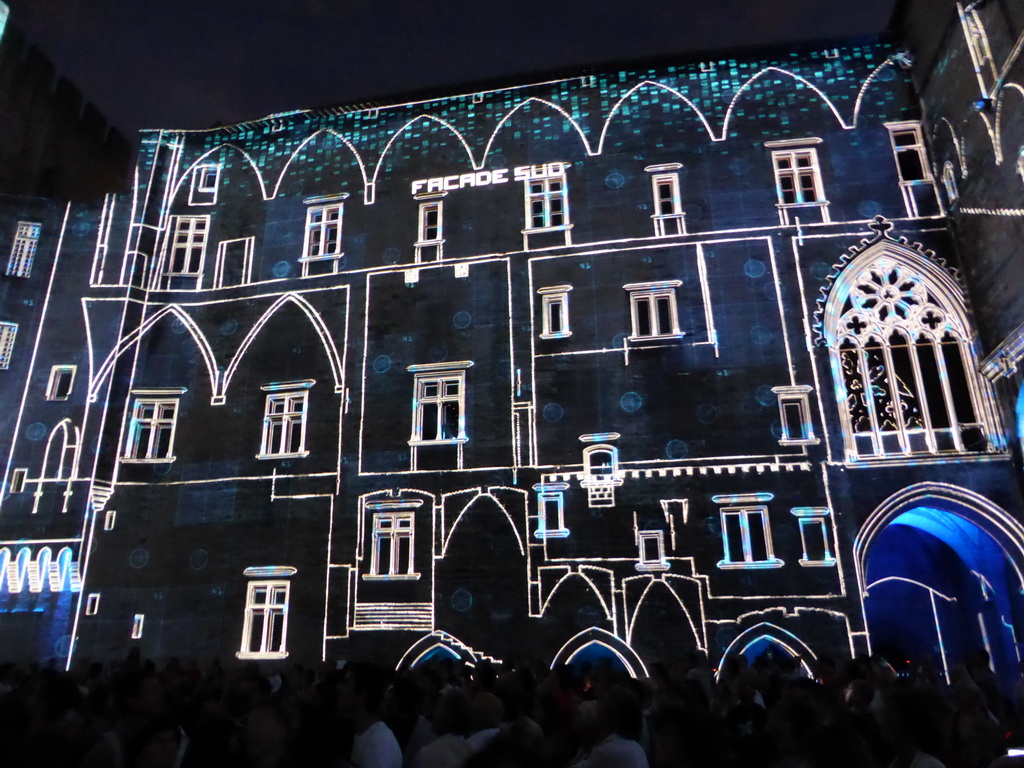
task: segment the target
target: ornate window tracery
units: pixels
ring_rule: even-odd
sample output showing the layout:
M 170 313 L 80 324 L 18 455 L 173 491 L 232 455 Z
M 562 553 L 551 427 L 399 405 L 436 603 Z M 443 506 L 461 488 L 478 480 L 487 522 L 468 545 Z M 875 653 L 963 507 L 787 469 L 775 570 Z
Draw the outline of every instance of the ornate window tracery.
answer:
M 851 263 L 833 288 L 826 312 L 826 339 L 831 351 L 833 372 L 844 430 L 847 458 L 853 460 L 877 456 L 920 455 L 992 450 L 991 437 L 986 422 L 984 396 L 976 372 L 976 362 L 962 310 L 962 299 L 934 280 L 930 270 L 914 263 L 915 257 L 887 248 L 873 249 Z

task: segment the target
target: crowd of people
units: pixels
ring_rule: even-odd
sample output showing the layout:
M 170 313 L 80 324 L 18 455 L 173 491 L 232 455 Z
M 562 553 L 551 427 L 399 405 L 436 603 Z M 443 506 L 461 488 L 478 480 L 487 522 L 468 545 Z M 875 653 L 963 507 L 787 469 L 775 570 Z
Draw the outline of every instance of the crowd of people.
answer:
M 825 657 L 806 662 L 783 655 L 729 658 L 718 673 L 698 654 L 650 667 L 648 679 L 632 679 L 608 661 L 551 668 L 538 663 L 464 665 L 449 658 L 395 673 L 364 661 L 309 668 L 294 663 L 271 668 L 249 663 L 230 667 L 144 660 L 135 648 L 122 662 L 63 671 L 54 666 L 0 665 L 0 765 L 45 768 L 563 768 L 945 768 L 980 768 L 1024 765 L 1012 752 L 1024 718 L 1019 697 L 1000 690 L 983 650 L 951 670 L 948 681 L 927 659 L 912 672 L 898 673 L 880 658 L 860 657 L 838 664 Z

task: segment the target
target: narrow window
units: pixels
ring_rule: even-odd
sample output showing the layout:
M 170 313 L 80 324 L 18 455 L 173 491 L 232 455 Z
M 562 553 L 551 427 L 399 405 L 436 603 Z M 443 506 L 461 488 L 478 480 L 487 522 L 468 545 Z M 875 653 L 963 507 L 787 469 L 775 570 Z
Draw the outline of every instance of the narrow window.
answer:
M 942 181 L 946 196 L 948 207 L 952 208 L 958 201 L 959 195 L 955 172 L 952 162 L 947 161 L 943 166 Z M 1021 161 L 1019 157 L 1018 162 L 1018 172 L 1020 172 L 1020 165 Z
M 440 247 L 443 241 L 443 201 L 438 199 L 421 202 L 419 208 L 418 233 L 416 245 L 417 253 L 417 262 L 426 261 L 437 261 L 441 259 L 441 252 Z M 427 257 L 428 252 L 432 258 Z
M 287 656 L 286 639 L 290 583 L 286 581 L 250 581 L 248 585 L 241 646 L 240 650 L 236 655 L 240 658 L 283 658 Z
M 635 567 L 637 571 L 647 572 L 668 570 L 669 565 L 665 557 L 664 532 L 660 530 L 642 530 L 637 532 L 637 536 L 639 552 L 638 561 Z
M 1023 183 L 1024 181 L 1024 147 L 1021 147 L 1018 154 L 1016 163 L 1017 173 L 1020 177 Z
M 805 385 L 773 387 L 772 391 L 777 395 L 780 413 L 781 431 L 779 438 L 780 444 L 811 444 L 819 442 L 814 436 L 809 399 L 809 394 L 813 389 Z
M 908 216 L 914 217 L 939 214 L 937 192 L 929 164 L 920 122 L 899 122 L 885 125 L 889 132 L 901 190 Z
M 0 370 L 7 369 L 10 367 L 18 325 L 10 322 L 0 322 Z
M 305 447 L 307 409 L 309 389 L 314 382 L 308 380 L 294 382 L 285 382 L 266 385 L 262 388 L 268 392 L 265 403 L 265 410 L 259 458 L 301 457 L 307 455 Z
M 337 273 L 342 254 L 342 233 L 343 203 L 312 206 L 307 210 L 306 233 L 303 256 L 300 258 L 303 277 Z
M 652 176 L 652 182 L 654 213 L 652 217 L 654 224 L 655 236 L 662 237 L 673 235 L 686 234 L 685 222 L 680 195 L 679 173 L 661 173 Z
M 12 246 L 5 275 L 24 278 L 30 277 L 33 260 L 36 253 L 41 230 L 41 223 L 18 221 L 15 237 Z
M 212 205 L 216 203 L 220 169 L 218 165 L 207 164 L 198 166 L 192 174 L 189 202 L 190 205 Z
M 565 527 L 564 515 L 564 495 L 569 483 L 559 482 L 557 483 L 541 483 L 533 486 L 537 496 L 537 524 L 534 534 L 536 539 L 559 538 L 569 537 L 570 531 Z
M 12 472 L 10 484 L 10 493 L 22 493 L 24 490 L 27 477 L 27 468 L 15 468 Z
M 836 565 L 836 559 L 832 552 L 826 520 L 832 515 L 830 509 L 826 507 L 797 507 L 790 511 L 797 518 L 800 532 L 803 553 L 799 562 L 802 567 L 829 567 Z
M 214 279 L 214 288 L 250 284 L 251 279 L 254 244 L 254 237 L 247 237 L 218 242 L 217 260 Z
M 378 577 L 401 578 L 418 578 L 419 574 L 414 571 L 414 513 L 410 511 L 400 512 L 375 512 L 373 518 L 372 550 L 371 559 L 371 574 Z
M 116 522 L 116 510 L 107 510 L 105 514 L 104 523 L 103 527 L 105 531 L 110 531 L 114 530 Z
M 614 446 L 606 445 L 591 445 L 583 450 L 583 478 L 580 484 L 588 490 L 588 507 L 611 507 L 615 505 L 615 488 L 622 484 L 623 480 L 618 470 L 618 450 Z
M 541 338 L 563 338 L 571 335 L 569 316 L 569 293 L 573 286 L 562 285 L 542 288 L 537 291 L 542 297 L 541 303 L 542 313 L 542 327 Z
M 632 324 L 632 339 L 644 339 L 674 337 L 681 335 L 678 318 L 676 294 L 676 288 L 682 284 L 680 280 L 672 280 L 653 283 L 630 284 L 623 287 L 629 292 Z
M 184 287 L 195 288 L 202 271 L 210 220 L 210 216 L 174 216 L 173 225 L 164 272 L 164 288 L 170 289 Z M 189 278 L 188 283 L 178 284 L 176 278 Z
M 72 365 L 56 365 L 51 367 L 51 371 L 46 392 L 46 399 L 49 401 L 63 401 L 69 399 L 76 373 L 76 366 Z
M 127 433 L 127 440 L 123 457 L 123 461 L 154 462 L 169 462 L 174 460 L 173 447 L 179 400 L 174 398 L 137 397 L 134 402 Z
M 781 149 L 771 152 L 775 176 L 780 222 L 785 226 L 793 225 L 798 217 L 805 222 L 808 215 L 807 211 L 817 211 L 821 222 L 829 223 L 828 203 L 824 194 L 817 150 L 813 148 Z M 778 142 L 769 142 L 767 146 L 778 145 Z
M 145 620 L 144 614 L 135 614 L 131 634 L 131 639 L 136 640 L 142 638 L 143 634 L 144 618 Z
M 88 616 L 92 616 L 97 615 L 100 601 L 100 593 L 90 593 L 87 597 L 85 614 Z

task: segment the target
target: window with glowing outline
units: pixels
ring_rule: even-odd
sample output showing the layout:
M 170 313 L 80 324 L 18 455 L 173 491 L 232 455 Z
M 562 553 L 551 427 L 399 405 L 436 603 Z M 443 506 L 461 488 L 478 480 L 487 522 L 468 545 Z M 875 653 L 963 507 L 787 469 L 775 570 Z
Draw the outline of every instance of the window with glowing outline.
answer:
M 212 205 L 217 202 L 218 182 L 221 168 L 215 164 L 205 164 L 196 168 L 192 175 L 189 199 L 189 205 Z
M 41 232 L 41 224 L 34 222 L 18 221 L 15 236 L 10 253 L 6 271 L 7 276 L 26 278 L 30 277 L 34 257 L 36 253 Z
M 778 203 L 780 207 L 823 206 L 827 203 L 824 196 L 817 151 L 813 148 L 782 150 L 772 152 L 772 157 L 777 189 Z
M 717 566 L 722 569 L 751 568 L 776 568 L 782 566 L 784 562 L 774 556 L 767 506 L 763 505 L 724 507 L 720 510 L 724 556 Z
M 307 209 L 306 231 L 303 255 L 300 259 L 303 277 L 336 273 L 343 254 L 342 247 L 342 226 L 344 203 L 340 203 L 312 206 Z
M 679 173 L 660 173 L 652 176 L 653 203 L 655 212 L 652 216 L 656 237 L 686 234 L 685 221 L 681 200 L 679 177 Z
M 564 495 L 569 483 L 542 483 L 534 486 L 537 496 L 537 526 L 533 536 L 538 539 L 557 538 L 564 538 L 570 536 L 570 531 L 566 528 L 564 516 Z
M 665 556 L 664 532 L 660 530 L 641 530 L 637 532 L 638 554 L 638 561 L 635 567 L 638 572 L 655 572 L 668 570 L 670 566 Z
M 248 582 L 241 646 L 236 656 L 243 659 L 278 659 L 288 657 L 286 648 L 290 584 L 287 580 L 276 581 L 252 581 Z
M 415 376 L 415 388 L 411 444 L 439 444 L 465 442 L 467 438 L 465 431 L 465 371 L 453 371 L 444 373 L 422 373 Z
M 630 338 L 634 340 L 678 337 L 682 335 L 679 326 L 676 290 L 682 283 L 677 280 L 652 283 L 634 284 L 623 286 L 629 294 L 632 326 Z
M 568 285 L 554 286 L 538 289 L 538 293 L 541 297 L 542 321 L 542 327 L 540 337 L 547 339 L 564 338 L 571 335 L 569 316 L 569 293 L 573 287 Z
M 567 194 L 567 182 L 564 171 L 559 175 L 540 179 L 525 180 L 525 194 L 527 231 L 558 230 L 569 226 L 569 212 Z
M 65 401 L 69 399 L 72 390 L 76 372 L 76 366 L 72 365 L 52 365 L 46 392 L 46 401 Z
M 131 462 L 174 462 L 173 448 L 179 402 L 178 398 L 165 398 L 135 397 L 127 432 L 127 439 L 122 461 Z
M 950 207 L 955 206 L 959 199 L 959 193 L 954 168 L 952 162 L 947 161 L 943 166 L 942 179 L 943 186 L 946 194 L 947 204 Z
M 266 396 L 260 454 L 258 458 L 277 458 L 300 457 L 309 455 L 305 449 L 306 423 L 308 400 L 308 388 L 300 391 L 270 393 Z
M 382 511 L 373 513 L 371 564 L 370 575 L 384 579 L 418 579 L 420 574 L 414 571 L 415 534 L 414 513 L 410 511 Z
M 416 262 L 442 259 L 441 247 L 443 243 L 443 200 L 438 199 L 420 203 L 419 209 L 418 228 L 416 247 Z M 426 258 L 432 253 L 433 259 Z
M 201 275 L 209 229 L 210 217 L 205 215 L 202 216 L 173 216 L 172 236 L 170 240 L 164 274 L 165 278 L 182 277 L 197 277 Z M 163 287 L 171 287 L 167 284 Z
M 9 322 L 0 322 L 0 370 L 9 369 L 13 353 L 14 345 L 18 328 L 18 324 Z

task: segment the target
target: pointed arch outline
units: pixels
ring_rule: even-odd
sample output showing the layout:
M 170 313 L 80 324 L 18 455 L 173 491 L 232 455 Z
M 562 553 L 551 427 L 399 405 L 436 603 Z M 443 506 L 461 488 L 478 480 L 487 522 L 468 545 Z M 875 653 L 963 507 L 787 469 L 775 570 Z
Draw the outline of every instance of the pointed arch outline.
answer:
M 192 318 L 182 307 L 176 304 L 170 304 L 160 309 L 123 338 L 108 355 L 97 370 L 89 388 L 89 402 L 97 401 L 100 386 L 111 372 L 116 361 L 128 348 L 138 343 L 142 338 L 147 333 L 168 314 L 172 314 L 181 321 L 198 346 L 206 367 L 210 380 L 211 390 L 215 395 L 218 390 L 219 374 L 212 349 L 206 337 Z
M 893 66 L 901 59 L 902 54 L 897 53 L 891 55 L 874 69 L 864 80 L 858 92 L 853 111 L 851 127 L 857 127 L 860 115 L 863 99 L 869 87 L 876 79 L 883 69 Z
M 958 163 L 960 170 L 961 179 L 966 177 L 968 173 L 963 147 L 962 141 L 952 125 L 948 119 L 944 117 L 940 117 L 938 121 L 939 126 L 944 125 L 949 132 L 957 157 Z
M 7 566 L 7 579 L 8 589 L 10 593 L 15 594 L 22 592 L 26 583 L 29 581 L 28 577 L 29 567 L 31 563 L 31 552 L 29 547 L 22 547 L 12 559 L 9 559 Z
M 533 102 L 547 106 L 553 109 L 572 125 L 580 138 L 587 155 L 592 156 L 600 153 L 592 150 L 588 139 L 580 126 L 572 116 L 564 109 L 553 102 L 537 97 L 529 97 L 516 104 L 513 108 L 503 115 L 494 128 L 485 146 L 480 163 L 476 168 L 481 169 L 489 156 L 496 137 L 506 122 L 518 111 Z
M 647 677 L 648 673 L 643 661 L 630 645 L 615 635 L 599 627 L 591 627 L 580 632 L 565 642 L 553 658 L 550 667 L 552 669 L 559 665 L 571 663 L 573 658 L 581 651 L 592 644 L 598 644 L 610 650 L 622 663 L 633 678 Z
M 823 314 L 822 335 L 828 345 L 833 346 L 837 341 L 836 330 L 846 301 L 854 283 L 868 266 L 887 257 L 923 281 L 926 287 L 934 292 L 942 305 L 942 309 L 954 317 L 965 340 L 969 341 L 973 338 L 966 314 L 965 296 L 962 288 L 949 272 L 919 251 L 901 243 L 886 238 L 865 249 L 847 262 L 830 287 Z
M 969 110 L 964 122 L 969 125 L 973 119 L 980 119 L 984 125 L 984 130 L 988 137 L 993 152 L 995 164 L 998 166 L 1002 164 L 1003 160 L 1001 147 L 997 135 L 997 127 L 994 120 L 986 112 L 973 109 Z
M 1004 98 L 1005 94 L 1009 91 L 1016 91 L 1021 97 L 1021 111 L 1024 112 L 1024 87 L 1014 82 L 1009 82 L 1003 84 L 999 91 L 996 101 L 993 143 L 996 149 L 997 157 L 997 165 L 1001 165 L 1004 157 L 1003 138 L 1003 120 Z
M 539 615 L 543 616 L 549 607 L 551 602 L 555 595 L 564 583 L 575 577 L 582 579 L 595 595 L 605 613 L 605 616 L 608 621 L 615 621 L 611 608 L 595 583 L 586 574 L 581 571 L 569 571 L 558 580 L 547 596 L 540 609 Z
M 943 510 L 975 525 L 992 538 L 1004 553 L 1024 588 L 1024 527 L 1002 508 L 984 496 L 966 488 L 948 483 L 927 481 L 909 486 L 891 495 L 875 508 L 862 525 L 854 539 L 853 556 L 859 589 L 862 599 L 867 586 L 867 559 L 872 544 L 891 522 L 908 510 L 921 506 L 938 504 Z
M 770 72 L 775 72 L 781 75 L 785 75 L 813 90 L 831 111 L 842 128 L 848 130 L 853 127 L 845 122 L 835 105 L 823 91 L 806 78 L 781 67 L 769 66 L 754 74 L 741 85 L 734 94 L 727 109 L 720 136 L 718 140 L 724 140 L 727 135 L 730 121 L 732 118 L 736 103 L 745 90 L 749 88 L 758 80 Z
M 222 398 L 226 397 L 227 388 L 244 354 L 269 320 L 287 303 L 291 302 L 307 316 L 320 339 L 327 354 L 335 384 L 334 393 L 340 393 L 344 391 L 343 381 L 344 377 L 339 353 L 332 336 L 322 317 L 317 311 L 300 293 L 286 293 L 279 297 L 261 316 L 246 335 L 223 374 L 218 394 Z
M 367 185 L 376 185 L 377 179 L 385 158 L 398 138 L 411 126 L 421 119 L 436 122 L 451 131 L 458 139 L 465 149 L 472 168 L 477 169 L 481 168 L 482 164 L 478 166 L 474 159 L 472 150 L 461 132 L 446 120 L 428 113 L 423 113 L 407 121 L 403 126 L 393 133 L 376 161 L 372 177 Z
M 43 591 L 44 582 L 48 582 L 49 571 L 52 560 L 52 549 L 48 546 L 44 546 L 38 551 L 34 560 L 30 565 L 28 571 L 29 589 L 31 593 L 39 593 Z
M 471 666 L 475 664 L 480 658 L 471 648 L 446 632 L 438 630 L 425 635 L 411 645 L 402 656 L 396 665 L 396 671 L 415 667 L 429 654 L 436 649 L 448 651 L 454 658 L 458 659 Z
M 207 158 L 216 152 L 228 149 L 234 150 L 241 154 L 248 162 L 255 174 L 260 187 L 262 197 L 265 202 L 268 198 L 266 186 L 259 168 L 249 153 L 235 144 L 227 142 L 211 149 L 204 153 L 190 165 L 177 179 L 167 200 L 172 204 L 180 191 L 182 185 L 192 172 Z
M 627 99 L 644 87 L 648 86 L 666 91 L 682 101 L 696 114 L 708 135 L 709 139 L 713 141 L 720 141 L 721 139 L 715 136 L 714 131 L 703 112 L 686 96 L 676 89 L 658 82 L 649 80 L 644 80 L 626 91 L 618 100 L 609 112 L 604 121 L 601 132 L 597 149 L 594 154 L 602 155 L 607 132 L 613 118 L 618 112 Z
M 289 156 L 283 167 L 275 183 L 273 191 L 268 199 L 275 199 L 279 195 L 281 184 L 293 161 L 301 150 L 323 133 L 332 135 L 341 141 L 352 153 L 359 167 L 365 191 L 368 181 L 365 162 L 352 142 L 331 128 L 324 128 L 315 132 L 302 141 Z
M 70 418 L 65 418 L 52 429 L 46 443 L 39 478 L 41 480 L 77 480 L 78 464 L 80 455 L 81 437 L 81 429 L 73 423 Z M 58 455 L 57 474 L 52 476 L 47 474 L 47 470 L 50 460 L 53 443 L 58 430 L 62 432 L 61 448 Z M 64 476 L 64 463 L 65 454 L 70 447 L 74 450 L 68 476 Z M 69 427 L 73 427 L 74 433 L 74 442 L 70 444 L 71 436 Z
M 449 543 L 459 524 L 466 515 L 472 505 L 482 498 L 488 498 L 494 502 L 505 517 L 515 536 L 521 555 L 525 556 L 526 552 L 522 538 L 510 514 L 503 504 L 488 490 L 487 492 L 480 491 L 462 508 L 448 532 L 443 536 L 441 555 L 442 560 L 446 555 Z
M 702 634 L 698 630 L 688 609 L 678 594 L 664 580 L 655 578 L 650 580 L 636 603 L 626 628 L 626 642 L 632 644 L 635 623 L 642 607 L 652 590 L 659 584 L 668 591 L 683 611 L 697 644 L 699 650 L 706 652 L 706 648 L 701 639 Z
M 727 658 L 735 653 L 741 655 L 759 640 L 766 639 L 780 646 L 798 660 L 806 675 L 811 676 L 811 668 L 807 660 L 817 661 L 817 657 L 813 650 L 795 634 L 771 622 L 762 621 L 741 632 L 725 649 L 718 664 L 717 678 L 723 668 Z
M 56 556 L 51 560 L 47 574 L 50 592 L 62 592 L 66 588 L 76 592 L 72 573 L 73 552 L 70 547 L 66 546 L 59 550 Z

